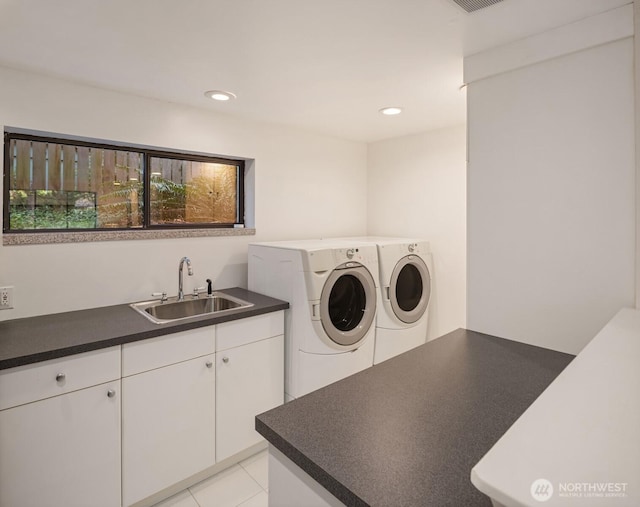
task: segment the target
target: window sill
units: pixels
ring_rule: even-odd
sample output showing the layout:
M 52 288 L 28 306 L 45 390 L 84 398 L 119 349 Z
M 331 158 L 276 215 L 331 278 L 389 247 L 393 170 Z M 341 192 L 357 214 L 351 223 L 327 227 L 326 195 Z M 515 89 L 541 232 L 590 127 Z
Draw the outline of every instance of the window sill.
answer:
M 256 235 L 256 229 L 248 228 L 209 228 L 205 229 L 157 230 L 128 230 L 106 231 L 53 232 L 31 233 L 22 234 L 18 233 L 3 233 L 2 242 L 3 246 L 24 245 L 33 245 L 88 242 L 134 240 L 187 238 L 196 237 L 243 236 Z

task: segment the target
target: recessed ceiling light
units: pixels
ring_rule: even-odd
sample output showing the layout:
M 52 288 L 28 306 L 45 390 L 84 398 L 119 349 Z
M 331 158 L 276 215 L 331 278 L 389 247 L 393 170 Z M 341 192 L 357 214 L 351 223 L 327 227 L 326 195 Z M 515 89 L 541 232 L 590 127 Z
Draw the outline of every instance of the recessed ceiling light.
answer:
M 214 100 L 221 101 L 226 101 L 237 98 L 235 94 L 230 92 L 218 90 L 211 90 L 204 93 L 206 94 L 204 95 Z
M 398 107 L 386 107 L 379 110 L 381 114 L 389 116 L 396 115 L 400 114 L 402 112 L 402 108 Z

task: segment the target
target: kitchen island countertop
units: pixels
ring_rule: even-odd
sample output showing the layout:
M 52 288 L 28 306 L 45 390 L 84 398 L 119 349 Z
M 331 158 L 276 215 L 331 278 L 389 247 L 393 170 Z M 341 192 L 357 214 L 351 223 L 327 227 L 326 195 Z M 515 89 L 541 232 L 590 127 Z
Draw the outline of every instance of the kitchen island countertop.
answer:
M 568 364 L 575 356 L 466 330 L 460 329 L 408 352 L 258 416 L 255 428 L 278 450 L 343 503 L 350 506 L 491 506 L 490 500 L 470 483 L 470 470 Z

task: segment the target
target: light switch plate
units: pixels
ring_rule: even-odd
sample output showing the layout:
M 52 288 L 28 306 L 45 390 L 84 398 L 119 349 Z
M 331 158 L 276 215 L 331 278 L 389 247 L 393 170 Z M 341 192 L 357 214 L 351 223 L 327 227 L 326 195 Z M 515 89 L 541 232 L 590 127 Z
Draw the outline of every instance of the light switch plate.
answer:
M 0 287 L 0 310 L 9 309 L 13 309 L 13 287 Z

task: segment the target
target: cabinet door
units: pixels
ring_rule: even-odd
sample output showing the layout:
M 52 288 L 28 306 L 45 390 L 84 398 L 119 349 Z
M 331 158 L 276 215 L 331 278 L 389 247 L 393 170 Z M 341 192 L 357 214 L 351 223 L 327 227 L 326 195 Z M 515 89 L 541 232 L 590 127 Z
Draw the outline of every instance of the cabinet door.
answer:
M 122 387 L 123 433 L 123 504 L 128 506 L 215 464 L 214 426 L 215 388 L 214 355 L 213 354 L 124 378 Z
M 120 505 L 120 381 L 114 381 L 36 402 L 0 411 L 0 507 L 20 507 L 115 507 Z
M 216 353 L 216 460 L 220 461 L 261 441 L 262 437 L 255 431 L 255 416 L 265 411 L 282 404 L 284 397 L 284 336 L 278 336 Z

